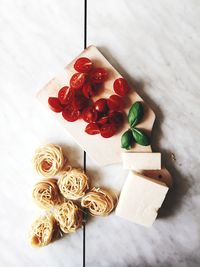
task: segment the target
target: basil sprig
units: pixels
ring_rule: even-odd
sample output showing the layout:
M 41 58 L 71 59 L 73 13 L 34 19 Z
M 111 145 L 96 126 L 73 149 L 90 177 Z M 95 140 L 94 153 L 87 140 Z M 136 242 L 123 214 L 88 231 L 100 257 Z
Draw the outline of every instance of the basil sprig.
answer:
M 131 127 L 133 127 L 137 125 L 141 120 L 143 116 L 143 107 L 141 103 L 142 102 L 135 102 L 131 107 L 128 114 L 128 121 Z
M 142 131 L 137 128 L 132 128 L 131 131 L 132 129 L 132 134 L 134 138 L 134 139 L 136 142 L 137 143 L 143 146 L 148 146 L 150 144 L 148 136 L 142 132 Z
M 148 146 L 150 143 L 149 137 L 145 134 L 142 130 L 135 127 L 142 119 L 144 114 L 143 106 L 141 102 L 135 102 L 131 107 L 128 113 L 128 120 L 130 127 L 121 137 L 121 147 L 127 149 L 127 150 L 131 149 L 131 148 L 134 143 L 134 142 L 139 144 L 143 146 Z
M 131 129 L 130 129 L 125 132 L 124 133 L 121 138 L 121 147 L 127 149 L 127 150 L 131 149 L 132 145 L 134 141 L 133 135 Z

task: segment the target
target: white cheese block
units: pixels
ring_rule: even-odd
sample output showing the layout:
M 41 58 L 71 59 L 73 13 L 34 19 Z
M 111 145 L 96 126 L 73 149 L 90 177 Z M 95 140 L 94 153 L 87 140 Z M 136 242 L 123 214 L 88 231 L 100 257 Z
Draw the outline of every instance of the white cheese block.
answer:
M 160 170 L 161 168 L 161 153 L 139 153 L 127 152 L 123 152 L 122 154 L 123 168 L 133 170 Z
M 116 215 L 131 221 L 135 223 L 149 227 L 152 225 L 156 218 L 158 209 L 160 208 L 163 202 L 168 191 L 168 187 L 163 183 L 149 178 L 140 174 L 130 171 L 123 187 L 121 193 L 116 210 Z

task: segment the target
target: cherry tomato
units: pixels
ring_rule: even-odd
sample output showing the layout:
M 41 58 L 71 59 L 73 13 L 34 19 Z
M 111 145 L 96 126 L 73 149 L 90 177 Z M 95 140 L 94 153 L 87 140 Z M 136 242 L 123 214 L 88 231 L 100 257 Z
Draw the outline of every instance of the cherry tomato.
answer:
M 115 93 L 121 96 L 125 96 L 128 92 L 130 89 L 127 81 L 123 78 L 119 78 L 115 80 L 113 86 Z
M 92 64 L 91 60 L 85 57 L 80 57 L 82 58 L 77 59 L 74 65 L 74 69 L 78 72 L 85 73 L 89 72 L 92 68 Z
M 60 101 L 57 97 L 49 97 L 48 102 L 49 106 L 53 111 L 57 113 L 62 112 L 64 107 L 63 106 Z
M 108 121 L 109 123 L 109 117 L 108 116 L 104 116 L 102 117 L 98 120 L 98 124 L 103 125 L 107 123 Z
M 74 108 L 78 110 L 82 110 L 87 107 L 88 107 L 89 103 L 88 99 L 83 95 L 81 91 L 75 91 L 74 99 L 73 100 L 73 104 Z
M 100 132 L 99 127 L 97 123 L 92 123 L 94 122 L 90 123 L 86 126 L 85 131 L 87 133 L 91 135 L 99 134 Z
M 85 82 L 85 78 L 86 78 L 84 73 L 76 73 L 71 77 L 70 82 L 70 87 L 74 89 L 80 89 L 83 85 Z
M 71 90 L 68 86 L 64 86 L 66 87 L 62 87 L 59 91 L 58 94 L 58 98 L 62 104 L 67 104 L 73 97 L 73 93 L 72 88 Z
M 121 97 L 117 95 L 112 95 L 108 98 L 110 99 L 107 99 L 107 103 L 110 110 L 120 110 L 122 109 L 124 105 L 122 97 Z
M 113 123 L 107 123 L 105 124 L 101 127 L 100 132 L 102 137 L 107 138 L 111 137 L 116 133 L 117 129 L 116 125 Z
M 108 110 L 107 100 L 103 98 L 102 98 L 98 100 L 94 103 L 94 107 L 98 112 L 102 113 L 106 113 Z
M 92 83 L 96 84 L 101 83 L 105 81 L 107 79 L 108 75 L 107 71 L 103 68 L 97 68 L 93 70 L 92 71 L 90 75 L 90 79 Z
M 69 105 L 65 107 L 62 113 L 63 118 L 68 121 L 71 122 L 73 122 L 79 119 L 80 113 L 81 112 L 76 109 L 75 110 L 71 104 L 71 106 Z
M 95 122 L 97 121 L 98 115 L 97 111 L 92 107 L 87 107 L 89 108 L 84 109 L 82 113 L 82 119 L 86 122 L 88 123 Z
M 94 95 L 95 92 L 91 84 L 89 83 L 85 83 L 82 88 L 82 91 L 85 97 L 89 98 Z
M 113 123 L 118 127 L 119 127 L 123 124 L 124 118 L 124 116 L 122 112 L 118 111 L 113 111 L 108 114 L 109 118 L 109 122 L 112 123 Z

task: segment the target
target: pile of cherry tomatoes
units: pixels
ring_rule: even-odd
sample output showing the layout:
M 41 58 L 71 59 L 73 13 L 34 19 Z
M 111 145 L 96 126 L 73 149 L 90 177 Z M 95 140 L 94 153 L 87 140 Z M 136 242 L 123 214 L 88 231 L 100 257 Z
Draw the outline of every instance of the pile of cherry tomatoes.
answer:
M 122 78 L 116 79 L 113 84 L 113 88 L 116 94 L 111 95 L 109 98 L 101 98 L 94 102 L 91 98 L 95 95 L 98 95 L 99 90 L 108 77 L 108 72 L 103 68 L 95 68 L 91 60 L 85 57 L 78 58 L 73 66 L 77 73 L 73 74 L 70 80 L 69 85 L 61 88 L 58 93 L 58 97 L 49 97 L 48 102 L 49 106 L 53 111 L 58 113 L 61 112 L 64 119 L 71 122 L 81 119 L 88 123 L 85 129 L 85 132 L 91 135 L 98 134 L 105 138 L 109 138 L 115 134 L 123 124 L 124 118 L 123 112 L 124 106 L 124 98 L 127 94 L 129 90 L 129 86 L 126 80 Z

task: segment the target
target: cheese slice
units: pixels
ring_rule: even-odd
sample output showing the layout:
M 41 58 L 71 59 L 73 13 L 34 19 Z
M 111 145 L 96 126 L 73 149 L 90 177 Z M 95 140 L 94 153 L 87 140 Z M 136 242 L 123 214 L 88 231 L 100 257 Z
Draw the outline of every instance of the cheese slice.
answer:
M 133 170 L 160 170 L 161 168 L 161 153 L 139 153 L 127 152 L 123 152 L 122 154 L 123 168 Z
M 138 224 L 150 227 L 156 219 L 158 210 L 161 206 L 163 202 L 168 191 L 168 187 L 163 183 L 149 178 L 140 174 L 130 171 L 123 187 L 121 193 L 116 210 L 116 215 L 131 221 Z

